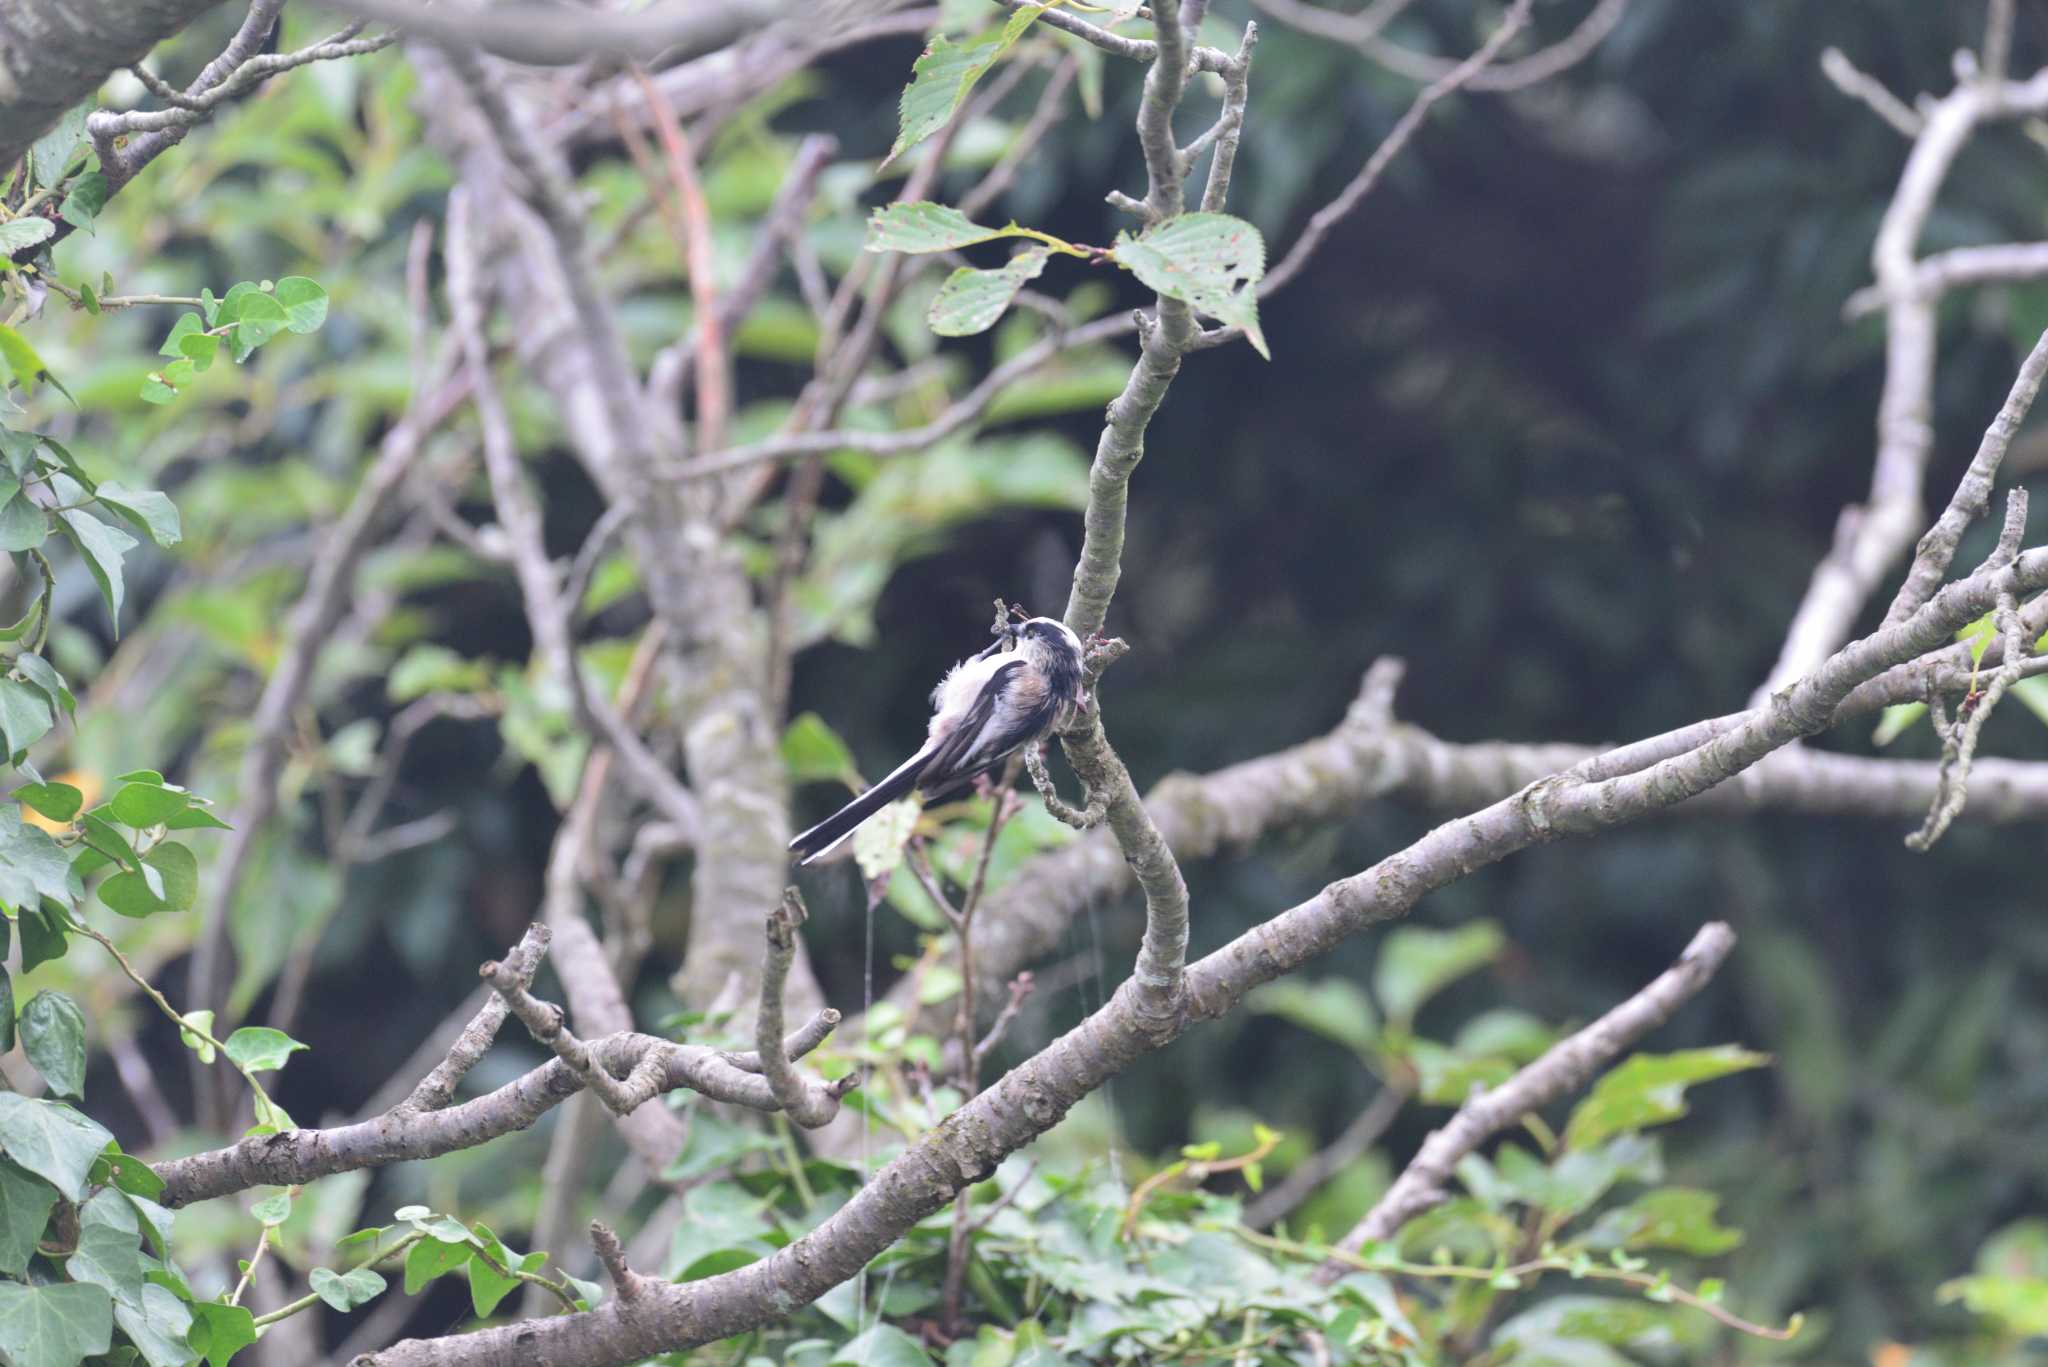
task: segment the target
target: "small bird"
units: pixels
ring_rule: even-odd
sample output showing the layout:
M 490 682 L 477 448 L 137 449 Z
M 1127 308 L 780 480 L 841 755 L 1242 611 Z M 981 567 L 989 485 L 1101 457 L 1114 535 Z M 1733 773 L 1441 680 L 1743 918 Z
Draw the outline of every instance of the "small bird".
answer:
M 1068 709 L 1082 704 L 1084 651 L 1077 634 L 1055 619 L 1037 616 L 1004 628 L 1000 638 L 986 650 L 955 665 L 935 688 L 927 741 L 912 757 L 824 821 L 794 837 L 788 847 L 805 866 L 832 852 L 883 807 L 916 789 L 928 802 L 946 798 L 1048 733 Z

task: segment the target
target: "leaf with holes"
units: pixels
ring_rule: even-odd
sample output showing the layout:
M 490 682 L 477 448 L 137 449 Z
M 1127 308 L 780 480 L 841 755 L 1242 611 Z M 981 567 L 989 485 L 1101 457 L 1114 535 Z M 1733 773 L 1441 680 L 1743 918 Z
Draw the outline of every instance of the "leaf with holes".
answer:
M 899 133 L 882 167 L 940 128 L 953 116 L 975 84 L 1011 47 L 1049 5 L 1033 5 L 1017 8 L 1002 29 L 985 32 L 965 42 L 955 42 L 943 34 L 935 36 L 913 65 L 913 80 L 902 92 L 899 110 Z
M 1182 301 L 1198 311 L 1228 325 L 1240 327 L 1262 357 L 1271 358 L 1257 319 L 1257 285 L 1265 271 L 1265 246 L 1256 227 L 1232 215 L 1198 212 L 1183 214 L 1146 230 L 1140 236 L 1120 235 L 1111 255 L 1159 295 Z
M 876 209 L 869 220 L 863 249 L 873 252 L 895 251 L 913 255 L 944 251 L 1007 237 L 1024 236 L 1024 232 L 1013 225 L 995 229 L 976 224 L 957 209 L 927 201 L 896 202 Z
M 1050 252 L 1040 246 L 1019 251 L 1005 266 L 994 269 L 959 268 L 952 273 L 934 297 L 927 313 L 932 332 L 942 336 L 963 336 L 979 334 L 995 324 L 1026 282 L 1042 273 Z

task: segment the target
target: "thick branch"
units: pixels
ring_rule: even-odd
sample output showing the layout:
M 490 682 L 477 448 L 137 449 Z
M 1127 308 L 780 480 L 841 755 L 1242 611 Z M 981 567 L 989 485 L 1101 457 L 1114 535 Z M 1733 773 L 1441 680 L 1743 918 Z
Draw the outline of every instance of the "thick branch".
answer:
M 68 110 L 93 97 L 107 76 L 142 59 L 155 44 L 176 34 L 217 4 L 219 0 L 20 0 L 0 10 L 0 171 L 9 167 Z

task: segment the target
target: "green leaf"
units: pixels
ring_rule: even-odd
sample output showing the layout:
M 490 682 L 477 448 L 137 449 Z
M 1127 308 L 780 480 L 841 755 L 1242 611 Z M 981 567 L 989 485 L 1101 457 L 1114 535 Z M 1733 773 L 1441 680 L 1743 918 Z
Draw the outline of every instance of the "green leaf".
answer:
M 0 1274 L 17 1277 L 25 1271 L 57 1198 L 57 1192 L 50 1184 L 8 1162 L 0 1162 Z
M 12 979 L 4 965 L 0 963 L 0 1054 L 14 1048 L 17 1038 L 17 1018 Z M 4 920 L 0 920 L 0 927 L 7 924 Z M 4 956 L 4 949 L 0 949 L 0 956 Z
M 245 360 L 253 351 L 287 329 L 291 321 L 283 305 L 274 297 L 244 282 L 230 290 L 216 317 L 216 325 L 233 324 L 232 338 L 237 361 Z
M 817 713 L 807 711 L 793 719 L 785 731 L 781 744 L 781 753 L 791 785 L 823 781 L 853 782 L 857 776 L 857 768 L 850 748 Z
M 437 692 L 473 694 L 486 690 L 490 685 L 491 669 L 489 662 L 465 656 L 445 646 L 428 642 L 412 646 L 393 665 L 387 674 L 386 689 L 391 701 L 403 703 Z
M 221 344 L 221 336 L 210 331 L 194 331 L 178 340 L 179 359 L 189 361 L 195 373 L 202 373 L 208 370 L 217 359 Z
M 0 360 L 26 392 L 33 392 L 36 380 L 47 380 L 68 398 L 69 393 L 30 344 L 13 328 L 0 325 Z M 36 219 L 30 221 L 41 224 L 45 231 L 36 240 L 49 236 L 54 230 L 46 220 Z M 0 225 L 0 236 L 4 236 L 8 228 L 21 226 L 22 219 L 12 224 Z
M 325 323 L 330 299 L 326 290 L 312 279 L 301 276 L 288 276 L 275 281 L 274 296 L 285 312 L 287 329 L 296 334 L 308 334 L 318 330 Z
M 283 1224 L 290 1217 L 293 1201 L 288 1187 L 251 1205 L 250 1214 L 264 1226 L 271 1227 Z
M 1417 1011 L 1442 988 L 1497 958 L 1506 941 L 1497 925 L 1489 921 L 1476 921 L 1447 932 L 1406 926 L 1389 933 L 1374 971 L 1374 992 L 1390 1021 L 1405 1027 L 1412 1022 Z
M 88 1179 L 92 1184 L 109 1184 L 130 1195 L 153 1199 L 160 1195 L 167 1184 L 142 1159 L 121 1152 L 116 1144 L 101 1155 Z
M 913 79 L 902 93 L 899 109 L 899 133 L 882 167 L 943 126 L 951 118 L 978 79 L 1001 58 L 1048 5 L 1018 8 L 1001 30 L 992 30 L 963 43 L 956 43 L 944 35 L 936 35 L 913 65 Z
M 144 830 L 164 823 L 190 804 L 190 794 L 159 783 L 131 782 L 123 785 L 116 793 L 109 805 L 109 811 L 114 820 L 133 829 Z
M 368 1268 L 357 1268 L 342 1275 L 323 1267 L 313 1269 L 309 1276 L 310 1287 L 327 1304 L 338 1311 L 346 1313 L 373 1299 L 386 1289 L 388 1283 L 381 1275 Z
M 1256 285 L 1265 272 L 1265 246 L 1256 227 L 1229 214 L 1198 212 L 1184 214 L 1152 227 L 1135 238 L 1121 233 L 1112 252 L 1114 259 L 1132 271 L 1140 281 L 1163 296 L 1179 300 L 1225 324 L 1241 327 L 1261 357 L 1271 358 L 1258 323 Z
M 43 187 L 52 186 L 59 182 L 84 138 L 87 118 L 96 102 L 90 98 L 65 112 L 51 128 L 34 141 L 31 150 L 32 184 Z
M 2009 693 L 2017 699 L 2044 724 L 2048 724 L 2048 676 L 2037 675 L 2018 680 L 2009 686 Z
M 181 1039 L 185 1046 L 198 1054 L 202 1063 L 211 1064 L 216 1056 L 214 1045 L 204 1037 L 212 1032 L 215 1014 L 211 1008 L 186 1012 L 183 1018 L 190 1026 L 181 1025 L 180 1031 Z
M 55 233 L 55 225 L 45 218 L 30 216 L 0 224 L 0 256 L 10 256 L 46 240 Z M 13 358 L 0 349 L 0 359 L 11 366 Z
M 1742 1232 L 1717 1224 L 1716 1214 L 1720 1197 L 1715 1192 L 1671 1186 L 1646 1192 L 1622 1209 L 1605 1212 L 1586 1237 L 1593 1247 L 1624 1247 L 1630 1249 L 1667 1249 L 1702 1257 L 1720 1256 L 1742 1243 Z
M 65 531 L 80 551 L 107 604 L 117 633 L 124 591 L 122 573 L 122 556 L 139 543 L 135 539 L 79 510 L 69 510 L 59 514 Z
M 229 830 L 233 827 L 197 803 L 169 819 L 165 824 L 169 830 L 176 831 L 200 829 Z
M 169 548 L 178 544 L 182 536 L 179 516 L 170 499 L 158 490 L 129 490 L 115 481 L 104 481 L 97 486 L 97 499 L 144 533 L 159 547 Z
M 854 856 L 864 878 L 872 881 L 891 875 L 902 859 L 904 848 L 914 831 L 922 806 L 920 801 L 914 796 L 886 805 L 856 831 L 853 837 Z
M 208 1362 L 209 1367 L 225 1367 L 236 1353 L 256 1342 L 257 1334 L 250 1311 L 240 1306 L 230 1306 L 214 1302 L 199 1302 L 191 1306 L 192 1324 L 187 1336 L 187 1343 Z
M 78 1242 L 65 1267 L 74 1281 L 90 1283 L 104 1288 L 116 1302 L 140 1306 L 144 1273 L 141 1257 L 139 1217 L 124 1195 L 112 1189 L 99 1190 L 80 1208 Z
M 10 643 L 20 641 L 31 631 L 40 617 L 40 600 L 32 603 L 22 619 L 11 625 L 0 628 L 0 643 Z M 4 521 L 4 512 L 0 512 L 0 521 Z
M 197 859 L 188 848 L 179 844 L 166 842 L 151 850 L 142 860 L 142 872 L 122 871 L 107 878 L 98 888 L 98 896 L 105 905 L 119 914 L 138 919 L 162 912 L 187 910 L 195 903 L 198 884 Z
M 994 325 L 1026 282 L 1041 274 L 1051 252 L 1040 246 L 1019 251 L 1005 266 L 995 269 L 956 268 L 934 296 L 926 316 L 933 333 L 943 336 L 977 335 Z
M 1973 668 L 1980 664 L 1989 646 L 1996 636 L 1996 630 L 1991 613 L 1983 616 L 1956 631 L 1956 640 L 1968 643 Z
M 44 989 L 22 1007 L 18 1022 L 24 1054 L 49 1084 L 52 1092 L 60 1096 L 82 1096 L 86 1064 L 85 1025 L 81 1010 L 69 996 L 53 989 Z
M 473 1245 L 467 1242 L 452 1242 L 428 1237 L 411 1246 L 407 1253 L 404 1271 L 404 1287 L 407 1295 L 413 1295 L 434 1279 L 464 1265 L 469 1259 Z
M 932 1360 L 914 1338 L 891 1325 L 877 1323 L 839 1348 L 826 1367 L 932 1367 Z
M 95 1122 L 62 1103 L 24 1097 L 17 1093 L 0 1092 L 0 1149 L 19 1166 L 53 1184 L 64 1198 L 75 1203 L 83 1198 L 85 1182 L 95 1160 L 114 1137 Z
M 1687 1113 L 1683 1095 L 1690 1085 L 1768 1064 L 1769 1056 L 1726 1045 L 1659 1055 L 1638 1053 L 1605 1074 L 1572 1112 L 1564 1136 L 1566 1147 L 1584 1148 L 1616 1133 L 1672 1121 Z
M 0 1352 L 12 1367 L 76 1367 L 86 1357 L 107 1352 L 111 1341 L 113 1304 L 107 1292 L 98 1286 L 74 1283 L 30 1286 L 12 1282 L 0 1282 Z
M 895 251 L 916 254 L 944 251 L 1006 237 L 1024 235 L 1014 226 L 997 230 L 975 224 L 957 209 L 926 201 L 895 202 L 875 210 L 868 221 L 864 249 L 873 252 Z
M 1378 1045 L 1377 1014 L 1369 997 L 1361 988 L 1345 979 L 1327 978 L 1311 985 L 1292 978 L 1278 980 L 1253 990 L 1246 1002 L 1253 1011 L 1277 1016 L 1345 1047 L 1362 1056 L 1372 1056 Z
M 44 963 L 60 960 L 68 949 L 68 924 L 61 918 L 50 914 L 47 907 L 32 903 L 21 908 L 19 924 L 22 953 L 22 972 L 27 973 Z M 0 875 L 8 871 L 5 859 L 0 859 Z
M 281 1031 L 266 1027 L 242 1027 L 229 1036 L 223 1044 L 229 1057 L 245 1070 L 259 1071 L 281 1069 L 293 1052 L 305 1050 L 309 1047 Z
M 185 1300 L 163 1286 L 152 1283 L 143 1286 L 138 1303 L 132 1305 L 117 1299 L 113 1313 L 117 1324 L 152 1367 L 185 1367 L 194 1357 L 187 1338 L 193 1322 L 193 1313 Z
M 15 658 L 14 667 L 25 679 L 39 689 L 49 700 L 53 708 L 61 706 L 66 712 L 75 712 L 75 698 L 68 685 L 56 669 L 39 655 L 32 652 L 23 652 Z
M 175 360 L 187 355 L 182 344 L 189 338 L 206 333 L 206 325 L 198 313 L 186 312 L 180 314 L 175 320 L 163 343 L 159 346 L 159 354 Z
M 495 1238 L 489 1241 L 490 1247 L 473 1249 L 466 1266 L 474 1311 L 480 1317 L 489 1317 L 505 1297 L 520 1286 L 519 1278 L 501 1272 L 490 1261 L 493 1256 L 507 1269 L 516 1262 Z
M 23 822 L 19 806 L 0 806 L 0 903 L 17 911 L 36 908 L 40 897 L 48 897 L 65 906 L 71 905 L 73 895 L 69 860 L 64 850 L 44 831 Z M 24 953 L 27 953 L 27 923 L 24 919 Z
M 0 504 L 0 551 L 19 552 L 39 548 L 47 538 L 50 529 L 48 516 L 23 493 L 17 493 Z
M 51 705 L 40 690 L 29 684 L 12 679 L 0 679 L 0 743 L 4 743 L 8 754 L 20 753 L 49 732 L 54 723 Z
M 95 228 L 97 217 L 110 196 L 110 184 L 105 174 L 95 171 L 83 175 L 74 180 L 60 206 L 60 215 L 74 226 L 90 231 Z

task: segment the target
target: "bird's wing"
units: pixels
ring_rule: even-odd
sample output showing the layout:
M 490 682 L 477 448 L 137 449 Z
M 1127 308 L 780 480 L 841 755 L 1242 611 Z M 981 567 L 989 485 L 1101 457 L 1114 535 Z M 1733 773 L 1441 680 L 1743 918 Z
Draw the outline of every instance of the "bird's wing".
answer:
M 928 802 L 944 798 L 977 775 L 990 769 L 1048 726 L 1057 708 L 1041 677 L 1023 661 L 1012 660 L 994 672 L 951 731 L 940 742 L 918 783 Z

